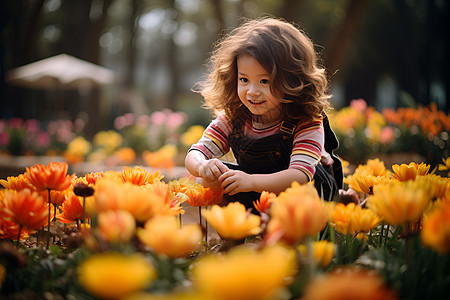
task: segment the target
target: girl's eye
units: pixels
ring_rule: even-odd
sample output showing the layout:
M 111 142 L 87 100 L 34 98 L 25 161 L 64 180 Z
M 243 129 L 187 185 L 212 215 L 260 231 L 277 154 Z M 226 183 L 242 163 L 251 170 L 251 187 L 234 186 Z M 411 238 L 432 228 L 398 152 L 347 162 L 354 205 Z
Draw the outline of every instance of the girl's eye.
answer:
M 269 80 L 267 79 L 262 79 L 261 82 L 263 84 L 268 84 L 269 82 Z
M 243 77 L 244 78 L 239 78 L 240 81 L 244 83 L 247 83 L 248 81 L 248 79 Z

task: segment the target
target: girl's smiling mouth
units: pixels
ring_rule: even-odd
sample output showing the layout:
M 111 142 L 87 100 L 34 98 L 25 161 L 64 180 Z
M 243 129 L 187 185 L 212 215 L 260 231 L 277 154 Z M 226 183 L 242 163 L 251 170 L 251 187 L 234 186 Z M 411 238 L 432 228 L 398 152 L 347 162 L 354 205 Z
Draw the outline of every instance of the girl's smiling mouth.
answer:
M 250 104 L 256 105 L 261 104 L 265 102 L 265 100 L 250 100 L 249 98 L 248 102 L 252 103 Z

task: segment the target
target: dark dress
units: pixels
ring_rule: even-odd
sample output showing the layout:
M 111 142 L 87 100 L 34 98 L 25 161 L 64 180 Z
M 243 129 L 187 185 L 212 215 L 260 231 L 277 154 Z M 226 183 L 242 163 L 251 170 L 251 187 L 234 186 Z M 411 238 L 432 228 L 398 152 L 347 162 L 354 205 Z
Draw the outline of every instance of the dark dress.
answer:
M 237 164 L 225 163 L 229 168 L 239 170 L 249 174 L 269 174 L 288 169 L 293 146 L 293 142 L 295 129 L 295 125 L 284 120 L 281 125 L 279 133 L 258 139 L 250 138 L 244 135 L 242 129 L 242 124 L 238 122 L 233 122 L 233 130 L 227 139 L 236 159 Z M 338 157 L 335 156 L 333 152 L 338 146 L 338 142 L 334 133 L 331 128 L 327 116 L 323 121 L 325 140 L 325 149 L 331 156 L 334 162 L 331 166 L 324 166 L 320 163 L 315 167 L 314 184 L 320 196 L 327 201 L 337 201 L 339 196 L 338 190 L 343 188 L 343 175 L 342 164 Z M 245 205 L 247 209 L 252 208 L 254 213 L 257 213 L 253 206 L 253 202 L 260 198 L 260 193 L 254 192 L 247 192 L 243 193 L 238 193 L 232 196 L 228 195 L 224 195 L 225 202 L 234 201 L 238 201 Z

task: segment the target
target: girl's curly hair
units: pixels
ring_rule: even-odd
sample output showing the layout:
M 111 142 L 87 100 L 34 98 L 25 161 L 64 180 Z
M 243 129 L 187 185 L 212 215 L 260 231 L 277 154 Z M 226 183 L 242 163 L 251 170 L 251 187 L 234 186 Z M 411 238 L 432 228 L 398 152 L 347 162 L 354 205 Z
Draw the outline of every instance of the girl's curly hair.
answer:
M 279 91 L 283 96 L 282 102 L 283 118 L 294 120 L 301 119 L 305 121 L 320 118 L 331 107 L 329 101 L 331 97 L 329 90 L 329 85 L 325 69 L 320 67 L 313 43 L 303 32 L 284 20 L 267 17 L 248 21 L 225 36 L 217 42 L 208 63 L 211 70 L 206 79 L 198 83 L 194 89 L 204 97 L 205 104 L 216 113 L 222 110 L 231 119 L 246 110 L 245 106 L 240 101 L 237 92 L 237 56 L 245 54 L 249 54 L 256 58 L 261 65 L 270 73 L 270 87 L 273 94 Z

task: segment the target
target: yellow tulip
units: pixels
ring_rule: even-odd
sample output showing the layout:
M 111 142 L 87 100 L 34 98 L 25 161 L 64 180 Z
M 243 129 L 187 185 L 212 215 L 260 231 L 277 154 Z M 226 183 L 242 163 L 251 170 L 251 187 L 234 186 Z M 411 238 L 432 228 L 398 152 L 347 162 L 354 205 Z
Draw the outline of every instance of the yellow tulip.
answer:
M 121 300 L 211 300 L 213 299 L 208 299 L 198 294 L 199 293 L 188 292 L 182 293 L 184 292 L 162 293 L 144 293 L 140 292 L 142 293 L 137 293 L 127 297 L 126 297 Z
M 382 220 L 375 212 L 369 209 L 363 208 L 360 206 L 356 206 L 354 211 L 350 218 L 350 231 L 353 235 L 358 232 L 361 233 L 368 233 L 372 229 L 378 225 Z
M 392 176 L 398 180 L 401 181 L 415 180 L 417 176 L 422 176 L 427 174 L 431 166 L 424 163 L 420 163 L 420 164 L 413 162 L 409 163 L 411 164 L 405 165 L 407 164 L 402 164 L 400 165 L 396 164 L 392 165 L 392 168 L 394 172 L 393 174 L 392 172 Z
M 398 299 L 396 293 L 385 285 L 381 276 L 375 272 L 362 269 L 353 269 L 346 267 L 348 268 L 340 268 L 333 271 L 317 277 L 310 281 L 306 287 L 303 295 L 302 300 L 333 300 L 348 299 L 371 300 L 377 299 L 390 300 Z
M 331 225 L 339 232 L 343 234 L 347 234 L 349 233 L 353 235 L 357 233 L 367 233 L 381 222 L 381 218 L 373 211 L 368 209 L 362 208 L 361 206 L 350 203 L 346 205 L 342 203 L 338 203 L 331 214 Z
M 255 235 L 261 231 L 260 224 L 260 218 L 259 216 L 247 213 L 244 205 L 238 202 L 230 202 L 227 206 L 221 207 L 217 205 L 213 205 L 210 210 L 204 210 L 202 213 L 209 223 L 218 233 L 223 238 L 237 239 L 242 239 L 248 236 Z
M 78 267 L 78 280 L 82 287 L 83 287 L 94 296 L 99 298 L 118 299 L 139 291 L 145 289 L 156 277 L 156 272 L 154 268 L 146 258 L 139 254 L 127 255 L 116 253 L 108 253 L 106 254 L 96 254 L 81 263 Z
M 388 172 L 385 166 L 384 162 L 377 158 L 375 159 L 368 159 L 366 164 L 364 165 L 359 165 L 355 171 L 355 173 L 359 173 L 361 172 L 370 174 L 374 176 L 384 176 L 388 174 Z
M 329 265 L 334 256 L 335 250 L 335 245 L 331 242 L 324 240 L 320 241 L 315 241 L 312 243 L 313 255 L 313 259 L 315 264 L 321 267 L 325 267 Z M 298 249 L 303 256 L 308 257 L 307 248 L 305 244 L 299 244 Z
M 201 137 L 205 129 L 203 126 L 199 125 L 194 125 L 190 127 L 189 127 L 187 131 L 181 135 L 181 142 L 185 145 L 190 147 L 190 146 L 198 141 Z
M 427 182 L 430 184 L 434 198 L 440 198 L 445 197 L 445 195 L 450 189 L 450 179 L 446 177 L 442 177 L 438 175 L 434 174 L 428 174 L 426 175 L 417 177 L 415 181 L 420 181 Z
M 192 279 L 195 289 L 210 299 L 221 300 L 242 300 L 277 299 L 277 295 L 284 286 L 289 283 L 289 279 L 295 272 L 295 256 L 293 250 L 280 246 L 273 246 L 258 250 L 253 248 L 240 246 L 232 249 L 227 253 L 220 255 L 211 255 L 201 258 L 192 270 Z
M 140 240 L 146 245 L 153 249 L 157 254 L 164 255 L 170 258 L 185 257 L 194 251 L 199 244 L 202 238 L 202 232 L 198 224 L 188 224 L 180 228 L 176 218 L 172 216 L 157 216 L 145 223 L 144 228 L 138 228 L 137 235 Z
M 107 154 L 111 154 L 121 145 L 123 140 L 121 135 L 117 132 L 113 130 L 108 130 L 110 131 L 101 131 L 95 134 L 93 138 L 93 142 L 95 146 L 99 146 L 105 150 Z
M 432 197 L 429 184 L 417 181 L 408 181 L 402 182 L 376 185 L 374 188 L 374 194 L 368 198 L 367 207 L 373 210 L 388 223 L 392 225 L 398 225 L 416 221 L 420 218 L 427 207 Z
M 448 171 L 447 174 L 448 177 L 450 177 L 450 157 L 446 157 L 448 158 L 442 158 L 443 164 L 439 164 L 438 166 L 438 170 L 441 171 Z

